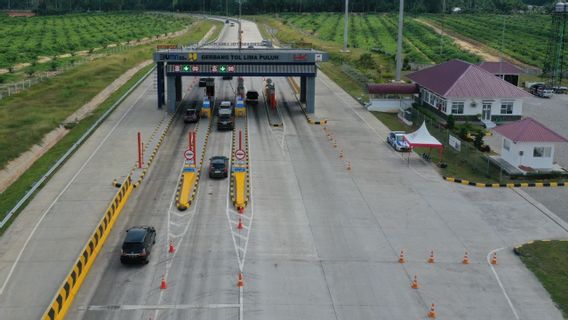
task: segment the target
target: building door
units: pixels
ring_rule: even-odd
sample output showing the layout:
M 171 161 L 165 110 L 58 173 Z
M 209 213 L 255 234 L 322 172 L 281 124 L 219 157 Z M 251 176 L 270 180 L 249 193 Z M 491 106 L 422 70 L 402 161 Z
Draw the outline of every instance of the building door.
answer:
M 493 106 L 489 103 L 484 103 L 482 109 L 482 120 L 491 120 L 491 106 Z

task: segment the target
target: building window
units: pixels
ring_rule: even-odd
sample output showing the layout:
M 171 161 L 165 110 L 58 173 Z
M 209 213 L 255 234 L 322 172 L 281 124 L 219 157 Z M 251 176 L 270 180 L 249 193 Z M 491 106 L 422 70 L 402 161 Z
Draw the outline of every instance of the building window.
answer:
M 430 94 L 430 98 L 429 102 L 431 106 L 436 106 L 436 100 L 437 100 L 435 95 L 434 94 Z
M 464 102 L 452 102 L 452 114 L 463 114 L 464 112 Z
M 427 103 L 429 103 L 429 97 L 430 95 L 428 91 L 424 91 L 423 97 L 423 101 Z
M 508 152 L 510 149 L 510 141 L 506 139 L 503 139 L 503 149 L 507 150 Z
M 513 110 L 514 102 L 510 101 L 505 101 L 501 103 L 501 114 L 508 115 L 513 114 Z
M 538 158 L 550 158 L 552 149 L 551 147 L 535 147 L 533 151 L 533 157 Z

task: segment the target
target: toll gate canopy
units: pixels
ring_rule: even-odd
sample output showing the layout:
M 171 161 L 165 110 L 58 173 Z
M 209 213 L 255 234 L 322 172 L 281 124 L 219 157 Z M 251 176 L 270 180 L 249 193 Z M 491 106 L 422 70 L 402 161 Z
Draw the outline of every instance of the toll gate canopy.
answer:
M 315 50 L 297 49 L 261 49 L 211 48 L 196 49 L 192 48 L 180 49 L 160 49 L 155 52 L 154 59 L 157 65 L 158 107 L 167 106 L 169 112 L 175 112 L 176 102 L 181 101 L 182 96 L 181 77 L 186 76 L 231 76 L 268 77 L 272 76 L 291 77 L 300 77 L 301 81 L 300 101 L 305 103 L 307 112 L 312 114 L 315 110 L 315 78 L 317 74 L 317 63 L 326 61 L 330 58 L 327 53 Z

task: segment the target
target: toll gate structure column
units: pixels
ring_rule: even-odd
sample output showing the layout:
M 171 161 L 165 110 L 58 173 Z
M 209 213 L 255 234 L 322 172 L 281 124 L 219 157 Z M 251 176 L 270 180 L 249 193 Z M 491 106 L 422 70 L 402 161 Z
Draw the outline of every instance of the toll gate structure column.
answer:
M 175 87 L 176 93 L 175 91 L 176 97 L 176 102 L 180 102 L 182 99 L 182 92 L 183 94 L 182 85 L 182 77 L 180 76 L 175 76 Z
M 166 94 L 167 104 L 167 109 L 168 113 L 174 113 L 176 109 L 176 78 L 177 77 L 168 75 L 166 78 L 166 82 L 167 90 Z
M 165 103 L 165 89 L 164 68 L 164 62 L 157 62 L 157 70 L 156 68 L 157 76 L 157 103 L 158 109 L 161 109 L 162 107 Z
M 300 77 L 300 102 L 302 103 L 306 103 L 306 77 Z
M 316 78 L 314 77 L 307 77 L 306 80 L 306 112 L 309 114 L 313 114 L 315 111 L 315 88 Z

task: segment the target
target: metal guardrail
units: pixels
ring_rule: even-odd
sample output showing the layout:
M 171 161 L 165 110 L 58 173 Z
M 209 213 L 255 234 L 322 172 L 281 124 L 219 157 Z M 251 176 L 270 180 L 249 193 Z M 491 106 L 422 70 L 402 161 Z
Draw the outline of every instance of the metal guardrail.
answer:
M 98 119 L 67 151 L 64 155 L 60 157 L 56 163 L 37 181 L 33 185 L 32 187 L 5 216 L 0 223 L 0 230 L 2 230 L 6 224 L 12 217 L 30 198 L 51 175 L 71 156 L 76 149 L 82 145 L 82 144 L 103 121 L 133 92 L 149 75 L 153 73 L 156 67 L 155 66 L 150 70 L 138 81 L 123 95 L 102 115 Z

